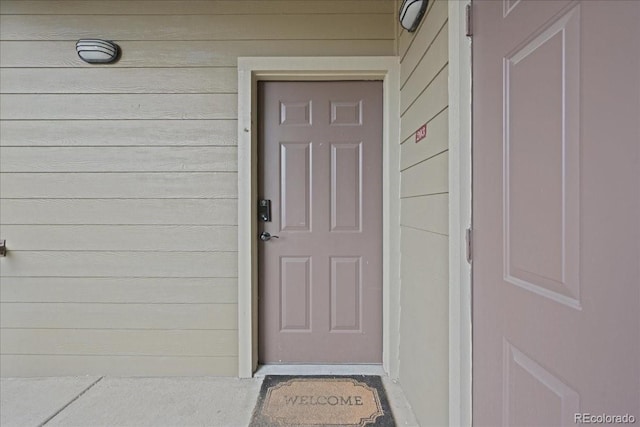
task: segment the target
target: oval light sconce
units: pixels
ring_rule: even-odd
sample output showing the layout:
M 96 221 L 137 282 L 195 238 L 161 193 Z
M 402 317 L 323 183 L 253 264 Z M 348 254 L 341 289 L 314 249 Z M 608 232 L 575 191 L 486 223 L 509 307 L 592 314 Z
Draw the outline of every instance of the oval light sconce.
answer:
M 96 39 L 82 39 L 77 41 L 76 46 L 77 53 L 82 60 L 88 63 L 95 64 L 105 64 L 114 62 L 119 58 L 120 50 L 118 45 L 111 41 Z
M 428 0 L 403 0 L 399 12 L 399 20 L 402 27 L 410 32 L 414 32 L 417 28 L 427 8 Z

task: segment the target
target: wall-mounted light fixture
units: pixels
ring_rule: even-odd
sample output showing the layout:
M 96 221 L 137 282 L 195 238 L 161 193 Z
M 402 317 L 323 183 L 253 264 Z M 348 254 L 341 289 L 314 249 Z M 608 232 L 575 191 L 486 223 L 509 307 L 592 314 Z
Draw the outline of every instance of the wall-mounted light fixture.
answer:
M 402 27 L 410 32 L 414 32 L 417 28 L 427 8 L 428 0 L 403 0 L 399 12 L 399 20 Z
M 111 41 L 95 39 L 82 39 L 77 41 L 76 46 L 77 53 L 82 60 L 90 64 L 99 63 L 103 64 L 115 62 L 120 57 L 120 50 L 118 45 Z

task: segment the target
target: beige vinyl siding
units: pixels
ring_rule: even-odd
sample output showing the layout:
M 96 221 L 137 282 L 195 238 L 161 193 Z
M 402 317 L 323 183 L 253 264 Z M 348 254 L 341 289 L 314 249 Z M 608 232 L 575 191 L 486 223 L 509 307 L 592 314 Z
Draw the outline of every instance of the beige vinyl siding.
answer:
M 200 68 L 183 69 L 177 68 L 155 68 L 151 69 L 137 68 L 120 68 L 115 70 L 102 68 L 82 69 L 26 69 L 6 68 L 0 70 L 0 90 L 5 94 L 75 94 L 98 93 L 112 94 L 153 93 L 158 89 L 158 81 L 170 81 L 174 83 L 164 89 L 165 93 L 189 93 L 200 94 L 237 93 L 237 76 L 234 68 L 220 68 L 216 69 Z
M 86 303 L 95 304 L 99 303 L 112 304 L 124 303 L 131 304 L 143 304 L 147 303 L 160 304 L 237 304 L 236 278 L 108 278 L 58 277 L 4 277 L 2 293 L 4 303 L 28 303 L 33 300 L 33 295 L 38 295 L 40 300 L 49 303 Z M 178 286 L 181 292 L 175 291 Z
M 321 1 L 303 0 L 190 0 L 188 7 L 184 6 L 185 0 L 116 0 L 109 1 L 97 0 L 28 0 L 4 1 L 0 2 L 0 14 L 18 14 L 31 13 L 35 10 L 47 15 L 66 15 L 71 11 L 76 15 L 92 15 L 96 14 L 111 15 L 173 15 L 177 14 L 184 15 L 271 15 L 275 14 L 286 15 L 331 14 L 386 14 L 390 13 L 390 6 L 386 0 L 325 0 Z M 362 1 L 366 1 L 368 5 L 363 5 Z
M 11 142 L 12 146 L 53 146 L 57 147 L 70 146 L 116 146 L 120 147 L 135 146 L 198 146 L 202 145 L 213 146 L 236 145 L 237 123 L 233 120 L 148 120 L 143 123 L 135 120 L 87 120 L 65 121 L 44 120 L 30 121 L 0 121 L 0 133 L 2 141 Z
M 447 20 L 448 6 L 445 0 L 430 1 L 429 9 L 418 30 L 414 33 L 400 32 L 398 43 L 401 60 L 401 294 L 400 359 L 400 382 L 421 426 L 448 425 L 448 185 L 448 31 Z M 427 126 L 427 137 L 416 144 L 415 131 L 426 122 Z
M 188 225 L 237 225 L 237 204 L 235 200 L 225 199 L 1 199 L 0 206 L 4 224 L 67 225 L 86 223 L 90 217 L 91 224 L 106 225 L 169 225 L 173 224 Z
M 0 238 L 7 240 L 9 255 L 0 260 L 0 367 L 2 376 L 97 375 L 237 375 L 238 346 L 237 317 L 237 57 L 242 56 L 326 56 L 393 55 L 395 51 L 395 13 L 393 1 L 293 0 L 20 1 L 0 0 Z M 103 38 L 116 41 L 123 49 L 120 61 L 111 65 L 89 65 L 78 59 L 74 43 L 79 38 Z
M 361 55 L 386 55 L 393 54 L 393 40 L 378 40 L 358 39 L 340 40 L 280 39 L 276 40 L 186 41 L 126 41 L 127 55 L 122 57 L 118 63 L 109 66 L 110 68 L 145 67 L 163 67 L 170 68 L 193 67 L 235 67 L 237 56 L 346 56 Z M 66 68 L 70 66 L 88 68 L 91 66 L 80 61 L 74 51 L 72 56 L 69 52 L 69 42 L 43 42 L 19 41 L 0 42 L 0 59 L 6 66 L 19 67 L 37 67 Z

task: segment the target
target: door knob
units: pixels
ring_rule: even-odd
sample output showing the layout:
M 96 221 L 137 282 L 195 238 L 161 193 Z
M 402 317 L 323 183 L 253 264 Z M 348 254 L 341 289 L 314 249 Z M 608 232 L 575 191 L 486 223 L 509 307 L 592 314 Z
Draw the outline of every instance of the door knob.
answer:
M 279 236 L 273 235 L 272 236 L 269 232 L 263 231 L 259 236 L 260 240 L 264 241 L 268 241 L 272 238 L 279 238 Z

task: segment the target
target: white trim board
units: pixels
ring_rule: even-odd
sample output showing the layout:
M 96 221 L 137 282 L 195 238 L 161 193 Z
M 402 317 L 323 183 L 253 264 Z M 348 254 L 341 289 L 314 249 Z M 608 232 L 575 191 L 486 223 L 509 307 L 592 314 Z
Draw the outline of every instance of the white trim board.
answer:
M 470 426 L 472 422 L 472 385 L 471 278 L 471 266 L 466 259 L 466 241 L 465 230 L 472 225 L 472 181 L 471 144 L 472 132 L 471 99 L 472 91 L 471 40 L 465 35 L 466 17 L 466 7 L 472 0 L 448 2 L 449 30 L 449 206 L 449 426 Z
M 252 377 L 258 363 L 257 326 L 257 223 L 256 219 L 257 183 L 257 81 L 262 80 L 383 80 L 383 368 L 393 379 L 398 377 L 399 295 L 399 202 L 399 172 L 400 70 L 399 57 L 238 57 L 238 341 L 238 361 L 239 377 L 245 378 Z
M 371 375 L 384 376 L 385 374 L 382 365 L 370 365 L 366 364 L 348 365 L 306 365 L 302 364 L 280 365 L 270 364 L 272 365 L 260 365 L 254 374 L 255 377 L 263 377 L 267 375 L 298 375 L 302 376 L 309 375 Z

